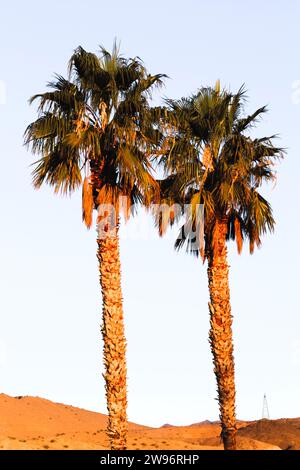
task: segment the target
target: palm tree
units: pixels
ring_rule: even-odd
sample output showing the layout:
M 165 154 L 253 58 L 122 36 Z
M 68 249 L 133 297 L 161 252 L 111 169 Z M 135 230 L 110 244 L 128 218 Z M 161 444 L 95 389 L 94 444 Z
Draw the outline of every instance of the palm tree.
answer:
M 82 185 L 82 212 L 85 225 L 90 228 L 93 222 L 93 210 L 97 210 L 98 235 L 97 239 L 100 280 L 102 295 L 102 331 L 104 346 L 105 383 L 108 413 L 108 433 L 111 449 L 119 450 L 126 449 L 127 421 L 126 352 L 121 284 L 121 274 L 118 231 L 119 227 L 119 215 L 121 211 L 128 217 L 134 204 L 141 203 L 147 204 L 157 185 L 151 174 L 149 159 L 158 134 L 151 125 L 155 110 L 148 105 L 152 89 L 162 84 L 163 75 L 149 75 L 138 58 L 125 59 L 120 54 L 115 42 L 111 54 L 101 46 L 100 55 L 87 52 L 79 46 L 70 59 L 68 80 L 59 75 L 50 85 L 51 91 L 33 96 L 31 102 L 39 99 L 38 118 L 28 126 L 25 132 L 25 143 L 42 158 L 34 163 L 33 182 L 35 188 L 40 188 L 43 183 L 53 186 L 56 193 L 70 193 Z
M 283 150 L 273 145 L 274 136 L 255 139 L 248 133 L 267 109 L 263 106 L 248 117 L 243 116 L 245 94 L 243 86 L 235 95 L 221 89 L 218 82 L 215 88 L 203 88 L 196 94 L 186 99 L 167 101 L 166 118 L 163 129 L 166 135 L 164 148 L 160 160 L 165 172 L 165 179 L 160 181 L 161 197 L 164 202 L 179 204 L 170 211 L 169 223 L 173 224 L 182 214 L 184 205 L 188 204 L 190 209 L 186 213 L 186 222 L 181 229 L 175 247 L 179 249 L 186 245 L 188 251 L 208 262 L 208 278 L 210 298 L 209 309 L 211 326 L 209 336 L 216 378 L 224 449 L 236 450 L 236 431 L 235 390 L 232 323 L 228 274 L 227 245 L 228 240 L 236 240 L 238 253 L 241 253 L 244 240 L 249 239 L 251 254 L 256 246 L 260 246 L 262 235 L 274 229 L 274 220 L 271 207 L 257 189 L 264 183 L 275 179 L 274 161 L 283 156 Z M 165 230 L 167 217 L 163 217 L 161 210 L 156 216 L 156 221 L 160 228 L 161 235 Z

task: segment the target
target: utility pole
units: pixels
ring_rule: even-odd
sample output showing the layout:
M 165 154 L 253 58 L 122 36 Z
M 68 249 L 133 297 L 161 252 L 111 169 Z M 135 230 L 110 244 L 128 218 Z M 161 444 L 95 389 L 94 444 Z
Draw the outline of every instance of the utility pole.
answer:
M 264 394 L 263 403 L 262 415 L 262 419 L 270 419 L 268 406 L 266 394 Z

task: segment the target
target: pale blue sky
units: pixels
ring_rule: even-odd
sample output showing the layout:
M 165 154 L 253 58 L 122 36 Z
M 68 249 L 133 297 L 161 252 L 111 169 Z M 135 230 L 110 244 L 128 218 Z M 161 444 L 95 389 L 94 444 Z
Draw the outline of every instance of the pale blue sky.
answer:
M 300 106 L 293 95 L 293 83 L 300 79 L 299 40 L 300 3 L 292 0 L 242 2 L 237 0 L 135 1 L 54 0 L 50 2 L 10 0 L 1 6 L 0 53 L 0 82 L 6 86 L 6 100 L 0 99 L 1 210 L 0 283 L 0 392 L 16 395 L 39 395 L 53 400 L 106 412 L 102 372 L 102 345 L 100 338 L 101 301 L 96 256 L 95 230 L 87 232 L 81 222 L 80 192 L 71 199 L 56 198 L 47 187 L 36 193 L 32 188 L 29 165 L 34 159 L 22 146 L 22 134 L 27 124 L 36 116 L 34 107 L 30 108 L 27 101 L 32 94 L 43 91 L 55 72 L 65 74 L 68 58 L 78 44 L 94 52 L 100 43 L 110 49 L 114 36 L 121 40 L 123 54 L 131 56 L 140 55 L 151 73 L 165 73 L 170 76 L 162 93 L 170 97 L 179 97 L 193 92 L 201 85 L 214 84 L 217 79 L 234 91 L 245 82 L 249 97 L 249 111 L 268 103 L 270 111 L 257 130 L 259 135 L 281 133 L 281 145 L 288 147 L 288 156 L 280 166 L 276 189 L 267 193 L 273 205 L 277 223 L 276 234 L 265 239 L 262 249 L 251 258 L 246 252 L 240 257 L 230 248 L 231 285 L 234 326 L 238 417 L 246 419 L 258 418 L 261 414 L 263 394 L 267 393 L 271 417 L 300 416 L 300 373 L 299 242 Z M 129 236 L 144 220 L 138 217 L 126 228 L 121 242 L 125 315 L 128 342 L 129 420 L 152 425 L 190 423 L 206 419 L 218 419 L 216 388 L 208 342 L 208 298 L 206 268 L 190 256 L 173 253 L 172 237 L 159 241 L 152 229 L 146 239 Z

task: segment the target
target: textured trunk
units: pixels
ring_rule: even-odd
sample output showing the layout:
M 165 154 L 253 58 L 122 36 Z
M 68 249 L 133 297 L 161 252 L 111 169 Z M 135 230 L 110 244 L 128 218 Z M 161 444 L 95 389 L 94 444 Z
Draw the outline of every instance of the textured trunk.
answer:
M 102 332 L 104 344 L 104 359 L 105 371 L 104 375 L 105 381 L 108 415 L 108 423 L 107 432 L 112 450 L 126 450 L 127 426 L 127 397 L 126 374 L 126 343 L 124 331 L 124 324 L 121 285 L 121 275 L 119 245 L 118 228 L 113 235 L 108 234 L 106 237 L 97 238 L 98 250 L 97 256 L 99 261 L 100 279 L 102 293 L 103 305 Z
M 216 224 L 211 245 L 208 249 L 208 274 L 210 297 L 210 323 L 211 327 L 209 336 L 217 382 L 218 397 L 222 430 L 222 437 L 225 450 L 236 450 L 236 430 L 235 397 L 234 363 L 233 352 L 232 323 L 230 300 L 229 280 L 228 277 L 229 271 L 229 267 L 227 259 L 227 247 L 226 243 L 227 225 L 227 220 L 219 220 Z

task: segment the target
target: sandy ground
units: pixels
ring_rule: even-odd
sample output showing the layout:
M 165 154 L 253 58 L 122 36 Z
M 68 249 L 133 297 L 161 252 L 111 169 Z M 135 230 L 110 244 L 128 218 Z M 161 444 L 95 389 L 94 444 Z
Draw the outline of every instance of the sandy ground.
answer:
M 108 449 L 108 444 L 105 433 L 107 416 L 101 414 L 62 404 L 55 403 L 38 397 L 11 397 L 0 393 L 0 449 L 42 449 L 46 450 L 59 449 Z M 218 423 L 204 422 L 185 427 L 169 426 L 164 426 L 160 428 L 152 428 L 131 423 L 129 425 L 128 449 L 191 450 L 222 449 L 220 438 L 220 427 Z M 248 450 L 261 450 L 300 449 L 300 419 L 288 420 L 248 422 L 239 422 L 239 428 L 237 441 L 239 449 Z

